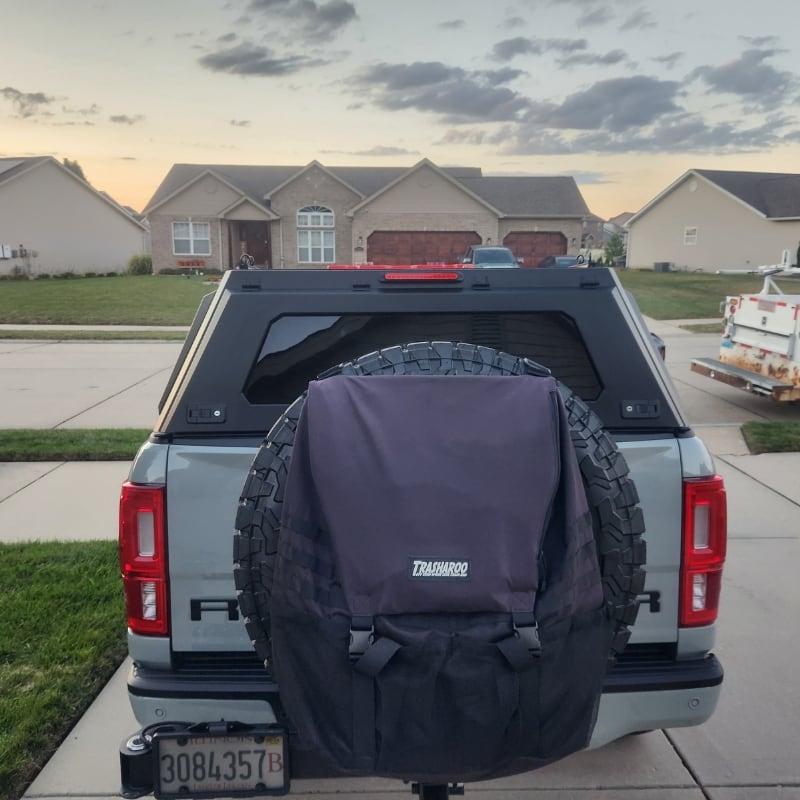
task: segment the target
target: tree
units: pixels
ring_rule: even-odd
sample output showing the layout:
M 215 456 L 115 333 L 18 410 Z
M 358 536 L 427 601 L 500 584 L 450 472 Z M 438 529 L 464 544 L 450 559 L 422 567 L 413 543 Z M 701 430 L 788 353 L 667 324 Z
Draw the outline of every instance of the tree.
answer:
M 88 182 L 79 163 L 75 160 L 71 160 L 65 157 L 63 160 L 63 166 L 72 172 L 77 176 L 83 180 Z
M 612 265 L 615 263 L 613 259 L 625 257 L 625 250 L 622 236 L 618 232 L 611 235 L 605 247 L 605 259 L 607 264 Z

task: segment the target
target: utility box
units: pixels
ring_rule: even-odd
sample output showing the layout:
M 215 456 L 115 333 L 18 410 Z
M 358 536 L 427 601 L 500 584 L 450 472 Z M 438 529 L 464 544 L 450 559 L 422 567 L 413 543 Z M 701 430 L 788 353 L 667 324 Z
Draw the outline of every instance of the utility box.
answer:
M 672 266 L 672 262 L 654 262 L 654 272 L 667 272 L 671 271 Z
M 794 402 L 800 398 L 800 294 L 784 294 L 767 275 L 760 293 L 726 297 L 725 305 L 724 330 L 718 359 L 701 358 L 692 360 L 692 370 L 732 386 L 776 400 Z

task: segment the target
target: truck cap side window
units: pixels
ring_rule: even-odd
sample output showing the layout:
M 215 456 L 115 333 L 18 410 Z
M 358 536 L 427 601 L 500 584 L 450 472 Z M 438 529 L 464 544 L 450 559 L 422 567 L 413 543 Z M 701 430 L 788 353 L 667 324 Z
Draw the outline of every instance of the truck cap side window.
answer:
M 568 316 L 555 312 L 532 312 L 528 313 L 404 313 L 321 315 L 286 314 L 275 320 L 268 329 L 258 357 L 246 381 L 244 393 L 249 402 L 255 404 L 289 403 L 305 390 L 309 381 L 330 367 L 389 346 L 420 340 L 465 342 L 495 348 L 518 356 L 530 358 L 548 367 L 556 378 L 585 400 L 596 399 L 603 388 L 577 327 Z

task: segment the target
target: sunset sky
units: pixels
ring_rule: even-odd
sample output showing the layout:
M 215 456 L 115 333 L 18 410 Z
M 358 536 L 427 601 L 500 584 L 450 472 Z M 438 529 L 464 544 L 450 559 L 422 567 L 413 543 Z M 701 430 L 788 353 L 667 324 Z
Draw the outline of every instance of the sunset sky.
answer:
M 289 164 L 301 166 L 316 158 L 325 165 L 409 166 L 427 157 L 439 166 L 480 166 L 486 174 L 574 175 L 591 211 L 605 218 L 640 208 L 689 168 L 800 172 L 800 1 L 776 0 L 748 3 L 729 0 L 404 0 L 182 0 L 95 0 L 0 0 L 3 35 L 0 62 L 0 157 L 46 155 L 77 160 L 92 186 L 141 211 L 173 163 Z

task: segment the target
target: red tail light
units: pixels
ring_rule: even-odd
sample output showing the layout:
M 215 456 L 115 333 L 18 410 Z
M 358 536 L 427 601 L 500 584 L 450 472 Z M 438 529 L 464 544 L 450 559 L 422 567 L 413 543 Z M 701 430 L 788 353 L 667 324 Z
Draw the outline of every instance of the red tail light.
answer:
M 119 540 L 120 564 L 123 581 L 128 626 L 132 632 L 147 635 L 166 635 L 169 631 L 168 608 L 166 541 L 165 492 L 164 486 L 145 486 L 124 482 L 120 499 Z
M 685 480 L 683 494 L 683 549 L 679 620 L 683 627 L 708 625 L 717 619 L 723 567 L 726 553 L 727 523 L 726 496 L 723 479 L 719 475 L 708 478 Z
M 383 277 L 383 281 L 461 281 L 460 273 L 454 269 L 451 271 L 432 271 L 386 272 Z

